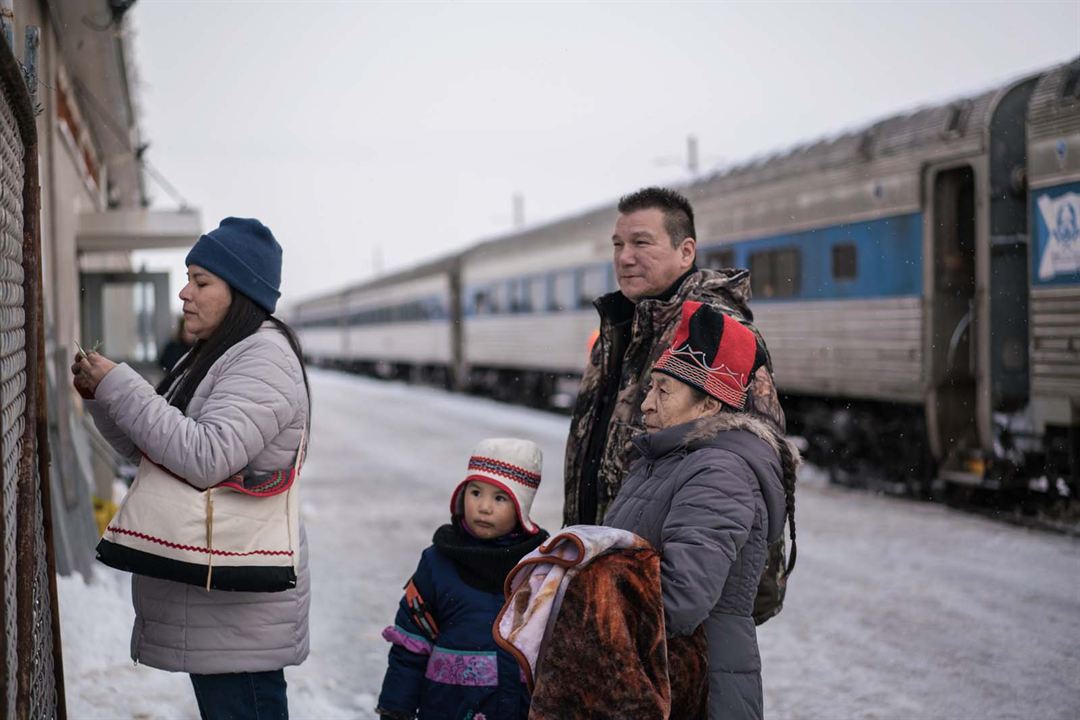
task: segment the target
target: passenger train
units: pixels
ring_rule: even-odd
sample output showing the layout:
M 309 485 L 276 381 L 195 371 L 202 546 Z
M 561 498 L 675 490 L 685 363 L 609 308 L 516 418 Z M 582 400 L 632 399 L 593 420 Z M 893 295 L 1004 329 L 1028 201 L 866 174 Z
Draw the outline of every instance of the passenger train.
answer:
M 918 492 L 928 492 L 930 481 L 1006 490 L 1036 484 L 1063 495 L 1080 492 L 1080 58 L 975 96 L 887 118 L 871 126 L 730 169 L 680 188 L 695 207 L 699 266 L 749 268 L 755 320 L 769 347 L 791 431 L 806 437 L 810 460 L 848 474 L 876 470 Z M 617 214 L 611 205 L 485 242 L 429 263 L 302 302 L 291 311 L 307 354 L 314 363 L 388 376 L 405 377 L 536 405 L 569 405 L 599 321 L 592 300 L 615 289 L 609 237 Z

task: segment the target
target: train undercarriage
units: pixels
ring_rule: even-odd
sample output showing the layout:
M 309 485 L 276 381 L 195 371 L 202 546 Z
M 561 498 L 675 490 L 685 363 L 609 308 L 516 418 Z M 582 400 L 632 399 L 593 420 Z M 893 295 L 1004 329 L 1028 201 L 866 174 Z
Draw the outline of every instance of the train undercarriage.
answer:
M 943 462 L 936 461 L 931 450 L 923 406 L 865 401 L 828 400 L 820 398 L 788 395 L 782 398 L 790 435 L 800 438 L 805 460 L 824 469 L 833 483 L 963 505 L 1014 509 L 1022 513 L 1064 512 L 1074 516 L 1080 507 L 1073 499 L 1080 496 L 1080 428 L 1047 426 L 1044 433 L 1035 433 L 1015 416 L 1000 415 L 995 418 L 993 454 L 959 448 Z M 959 464 L 963 472 L 949 469 Z

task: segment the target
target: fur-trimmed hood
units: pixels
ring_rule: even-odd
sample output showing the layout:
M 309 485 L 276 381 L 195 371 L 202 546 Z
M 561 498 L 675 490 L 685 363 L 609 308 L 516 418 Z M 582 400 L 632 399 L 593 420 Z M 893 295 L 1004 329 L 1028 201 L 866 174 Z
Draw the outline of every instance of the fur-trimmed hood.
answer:
M 797 447 L 783 436 L 769 423 L 757 416 L 746 413 L 723 411 L 715 415 L 687 424 L 691 426 L 684 439 L 689 448 L 711 445 L 710 441 L 721 433 L 734 430 L 743 430 L 749 432 L 769 444 L 781 459 L 784 471 L 785 479 L 790 475 L 792 484 L 801 463 L 801 456 Z
M 673 453 L 689 453 L 706 448 L 716 448 L 730 451 L 741 457 L 751 468 L 759 480 L 762 492 L 769 510 L 769 543 L 779 539 L 783 531 L 787 508 L 792 507 L 797 471 L 802 459 L 798 449 L 769 423 L 749 413 L 723 411 L 718 414 L 651 433 L 638 435 L 633 440 L 636 449 L 645 460 L 655 460 Z

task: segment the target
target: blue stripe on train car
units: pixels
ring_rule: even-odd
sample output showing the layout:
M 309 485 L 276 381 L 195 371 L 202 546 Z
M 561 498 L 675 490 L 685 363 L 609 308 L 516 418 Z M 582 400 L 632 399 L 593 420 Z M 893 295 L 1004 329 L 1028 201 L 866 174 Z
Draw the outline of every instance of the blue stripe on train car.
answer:
M 721 247 L 734 251 L 733 266 L 752 269 L 751 256 L 762 251 L 796 248 L 800 256 L 797 292 L 783 297 L 767 298 L 756 292 L 753 303 L 835 299 L 921 296 L 923 287 L 922 214 L 918 212 L 868 221 L 837 225 L 795 233 L 748 240 L 721 246 L 702 245 L 702 250 Z M 842 279 L 834 277 L 833 247 L 855 245 L 855 271 L 853 277 Z
M 1037 286 L 1080 285 L 1080 182 L 1073 182 L 1031 192 L 1032 239 L 1031 282 Z

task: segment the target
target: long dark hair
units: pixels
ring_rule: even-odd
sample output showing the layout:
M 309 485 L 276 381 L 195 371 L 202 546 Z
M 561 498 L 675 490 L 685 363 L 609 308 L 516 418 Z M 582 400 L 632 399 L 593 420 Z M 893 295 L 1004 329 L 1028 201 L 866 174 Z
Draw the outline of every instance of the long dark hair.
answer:
M 219 327 L 206 339 L 197 341 L 190 352 L 166 374 L 156 388 L 157 393 L 166 397 L 170 404 L 185 413 L 195 390 L 205 377 L 211 366 L 231 347 L 255 333 L 264 322 L 271 321 L 286 338 L 300 364 L 308 400 L 310 418 L 310 389 L 301 347 L 295 332 L 283 321 L 273 316 L 245 295 L 231 288 L 232 300 Z

